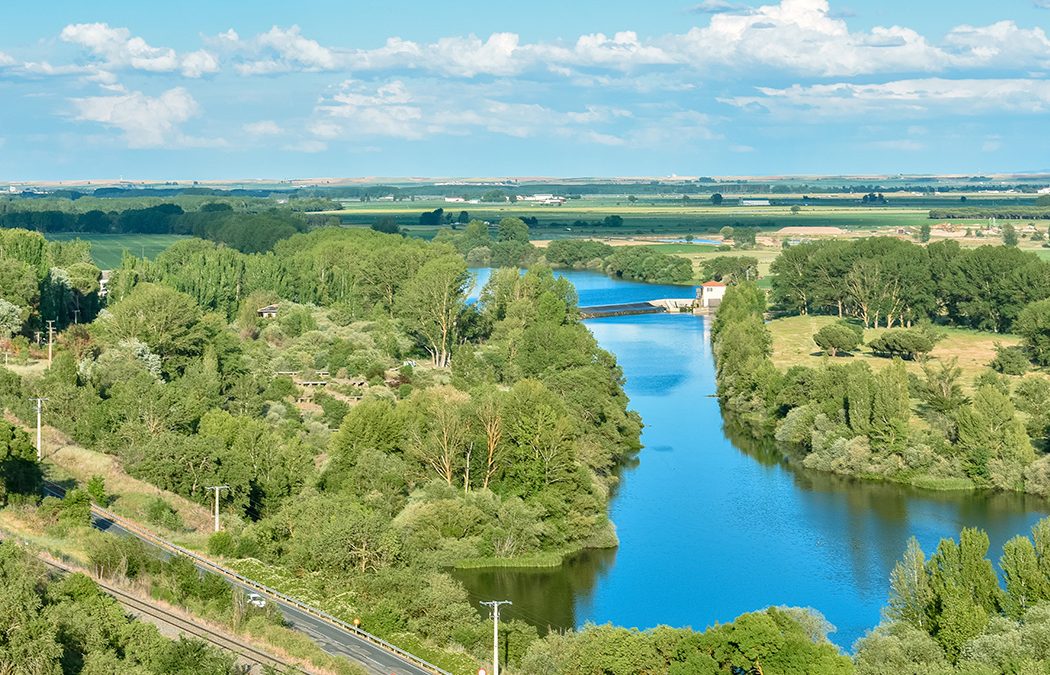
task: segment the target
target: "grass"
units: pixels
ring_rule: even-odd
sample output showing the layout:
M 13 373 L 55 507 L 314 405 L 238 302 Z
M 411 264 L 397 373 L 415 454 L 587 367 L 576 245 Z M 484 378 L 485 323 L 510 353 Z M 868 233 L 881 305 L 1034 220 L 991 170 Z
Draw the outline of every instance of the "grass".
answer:
M 987 369 L 987 364 L 995 357 L 995 344 L 1017 345 L 1021 341 L 1015 336 L 989 333 L 960 328 L 938 328 L 947 336 L 937 343 L 929 356 L 934 359 L 957 358 L 965 387 L 970 385 L 975 377 Z M 789 317 L 770 321 L 768 325 L 773 337 L 773 362 L 781 370 L 797 365 L 816 366 L 826 357 L 819 353 L 812 337 L 820 328 L 836 321 L 835 317 L 810 315 Z M 859 359 L 878 369 L 890 364 L 890 359 L 876 357 L 866 351 L 858 351 L 851 357 L 839 357 L 829 360 L 834 363 L 849 363 Z M 921 364 L 915 361 L 904 361 L 908 371 L 918 375 L 922 374 Z M 865 343 L 883 333 L 887 329 L 869 329 L 864 332 Z
M 82 487 L 95 475 L 101 475 L 104 479 L 106 490 L 113 500 L 109 508 L 117 514 L 142 523 L 166 536 L 178 538 L 180 542 L 195 548 L 204 548 L 206 538 L 212 527 L 212 516 L 208 509 L 187 499 L 130 476 L 124 470 L 116 457 L 74 445 L 57 430 L 46 428 L 45 446 L 45 461 L 48 466 L 48 477 L 57 482 L 72 480 Z M 160 497 L 175 508 L 189 532 L 169 532 L 148 521 L 146 514 L 147 505 L 154 499 Z
M 68 241 L 77 239 L 91 243 L 91 255 L 96 265 L 103 269 L 113 269 L 119 266 L 125 249 L 136 256 L 152 259 L 175 243 L 188 237 L 181 235 L 155 234 L 104 234 L 82 233 L 52 233 L 46 235 L 47 239 L 55 241 Z

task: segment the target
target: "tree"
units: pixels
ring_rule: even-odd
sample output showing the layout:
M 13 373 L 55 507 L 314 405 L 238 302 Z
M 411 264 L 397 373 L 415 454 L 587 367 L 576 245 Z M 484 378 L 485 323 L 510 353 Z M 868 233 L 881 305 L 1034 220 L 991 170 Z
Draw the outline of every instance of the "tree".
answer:
M 924 223 L 920 226 L 919 235 L 919 241 L 923 243 L 929 243 L 931 236 L 931 228 L 928 223 Z
M 470 278 L 464 260 L 458 256 L 443 256 L 428 261 L 411 280 L 407 282 L 402 293 L 399 313 L 409 329 L 419 337 L 436 367 L 448 367 L 453 349 L 459 341 L 460 319 L 465 307 L 466 293 Z
M 720 236 L 725 240 L 732 240 L 734 235 L 734 228 L 731 226 L 723 226 L 719 231 Z
M 525 243 L 529 242 L 529 228 L 522 219 L 514 217 L 508 217 L 502 219 L 499 224 L 498 229 L 497 240 L 501 242 L 513 241 Z
M 1030 362 L 1023 347 L 1019 346 L 1007 346 L 997 343 L 995 344 L 996 356 L 988 365 L 994 370 L 1005 375 L 1017 376 L 1024 375 L 1029 368 Z
M 181 372 L 191 360 L 201 354 L 206 338 L 199 309 L 191 297 L 167 287 L 153 284 L 140 284 L 125 298 L 112 307 L 109 314 L 100 327 L 105 336 L 114 344 L 133 338 L 137 339 L 148 345 L 151 351 L 162 358 L 165 373 L 171 375 Z
M 1003 246 L 1016 247 L 1019 242 L 1018 234 L 1014 225 L 1007 223 L 1002 226 L 1003 240 Z
M 1021 469 L 1034 460 L 1034 450 L 1022 421 L 1017 418 L 1014 406 L 1007 395 L 992 386 L 985 385 L 977 388 L 970 405 L 960 408 L 955 415 L 957 430 L 957 446 L 964 463 L 964 469 L 972 480 L 980 486 L 993 486 L 1003 489 L 1020 489 Z
M 378 232 L 389 234 L 400 234 L 402 229 L 398 226 L 396 218 L 392 216 L 384 216 L 379 218 L 371 225 L 371 229 Z
M 801 206 L 800 206 L 796 204 L 791 206 L 790 211 L 793 215 L 797 215 L 802 211 Z
M 722 204 L 724 199 L 722 194 L 718 193 L 711 194 L 710 200 L 713 205 L 718 206 Z
M 931 409 L 944 414 L 952 413 L 966 402 L 959 381 L 961 377 L 962 371 L 958 364 L 958 357 L 945 360 L 938 360 L 934 363 L 923 363 L 923 369 L 925 376 L 922 392 L 922 399 Z
M 854 351 L 862 341 L 862 331 L 842 323 L 835 323 L 822 327 L 813 337 L 814 342 L 828 355 L 834 357 L 840 353 Z
M 36 460 L 36 451 L 27 433 L 0 418 L 0 504 L 6 503 L 10 494 L 34 494 L 39 490 L 42 474 Z
M 739 227 L 734 229 L 733 236 L 734 245 L 738 248 L 747 248 L 754 247 L 756 243 L 757 233 L 757 228 L 748 227 L 744 228 Z
M 1050 365 L 1050 299 L 1030 303 L 1020 313 L 1014 327 L 1016 332 L 1023 337 L 1023 345 L 1030 358 L 1040 366 Z
M 0 298 L 0 338 L 5 339 L 9 338 L 19 332 L 23 324 L 23 310 L 5 299 Z
M 724 282 L 728 284 L 756 280 L 758 276 L 758 258 L 742 256 L 718 256 L 701 261 L 701 277 L 705 280 L 712 280 Z
M 628 195 L 627 200 L 632 204 L 634 204 L 638 200 L 636 196 L 632 195 Z
M 891 358 L 898 357 L 910 360 L 920 358 L 932 351 L 934 344 L 933 339 L 923 331 L 912 329 L 891 329 L 869 342 L 869 346 L 874 354 Z
M 934 598 L 934 594 L 926 567 L 925 554 L 914 536 L 909 539 L 903 558 L 895 564 L 890 576 L 890 597 L 886 615 L 893 620 L 906 622 L 917 628 L 928 632 L 931 627 L 930 615 Z

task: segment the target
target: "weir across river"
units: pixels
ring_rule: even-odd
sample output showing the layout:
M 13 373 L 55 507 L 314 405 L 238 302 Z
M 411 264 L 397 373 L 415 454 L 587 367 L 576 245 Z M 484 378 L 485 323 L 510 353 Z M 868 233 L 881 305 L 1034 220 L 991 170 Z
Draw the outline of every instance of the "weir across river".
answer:
M 671 298 L 637 302 L 580 307 L 580 314 L 583 319 L 606 317 L 634 315 L 664 313 L 683 313 L 706 314 L 710 311 L 708 308 L 700 307 L 696 299 L 688 298 Z

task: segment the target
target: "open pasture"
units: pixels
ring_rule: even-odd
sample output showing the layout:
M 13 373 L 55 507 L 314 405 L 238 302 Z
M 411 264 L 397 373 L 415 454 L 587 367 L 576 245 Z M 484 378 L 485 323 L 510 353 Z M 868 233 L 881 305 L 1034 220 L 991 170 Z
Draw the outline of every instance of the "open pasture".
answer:
M 781 371 L 796 365 L 813 366 L 819 365 L 824 358 L 835 364 L 845 364 L 861 360 L 876 369 L 889 365 L 892 360 L 874 356 L 863 347 L 851 356 L 833 358 L 822 355 L 811 337 L 821 328 L 836 321 L 836 317 L 820 315 L 786 317 L 770 321 L 767 325 L 773 337 L 773 362 Z M 963 328 L 939 327 L 945 337 L 936 344 L 930 355 L 931 359 L 948 359 L 957 356 L 962 375 L 963 386 L 969 388 L 976 376 L 985 371 L 995 355 L 995 343 L 1010 346 L 1020 344 L 1020 339 L 1013 335 L 981 332 Z M 922 376 L 922 368 L 918 361 L 905 361 L 906 368 L 911 373 Z M 863 332 L 866 343 L 879 336 L 887 329 L 868 329 Z
M 188 237 L 181 235 L 159 234 L 106 234 L 84 233 L 55 233 L 46 235 L 47 239 L 57 241 L 79 240 L 90 242 L 93 261 L 102 269 L 113 269 L 119 266 L 125 249 L 136 256 L 152 259 L 175 243 Z

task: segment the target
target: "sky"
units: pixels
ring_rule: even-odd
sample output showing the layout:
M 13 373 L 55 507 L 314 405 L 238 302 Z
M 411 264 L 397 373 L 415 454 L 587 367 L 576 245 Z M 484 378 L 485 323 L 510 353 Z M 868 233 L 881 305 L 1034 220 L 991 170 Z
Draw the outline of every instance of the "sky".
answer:
M 428 1 L 317 0 L 186 0 L 165 4 L 117 0 L 51 0 L 46 3 L 7 3 L 0 11 L 0 181 L 113 179 L 174 180 L 286 179 L 323 177 L 686 176 L 1046 172 L 1050 161 L 1050 0 L 633 0 Z

